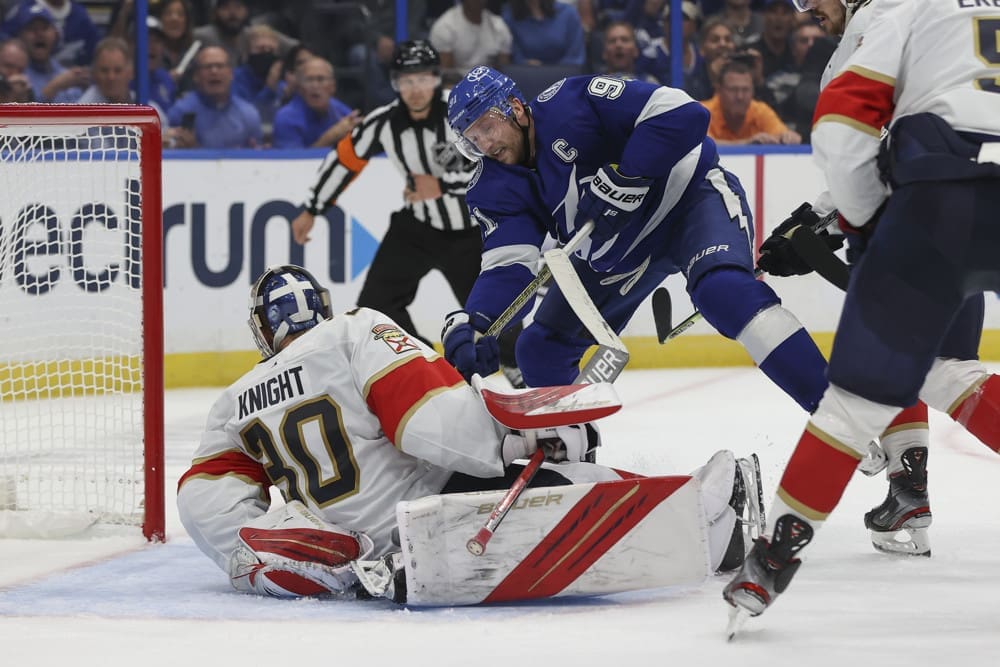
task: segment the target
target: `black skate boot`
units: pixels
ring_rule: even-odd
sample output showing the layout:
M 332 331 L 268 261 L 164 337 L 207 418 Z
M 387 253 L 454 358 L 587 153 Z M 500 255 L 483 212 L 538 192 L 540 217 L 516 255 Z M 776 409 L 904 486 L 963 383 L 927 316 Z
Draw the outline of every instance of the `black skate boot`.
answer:
M 791 514 L 786 514 L 777 519 L 771 542 L 763 537 L 758 538 L 739 571 L 723 592 L 723 597 L 733 608 L 730 615 L 730 628 L 728 633 L 731 638 L 747 618 L 762 614 L 787 587 L 802 562 L 794 556 L 812 540 L 813 529 L 807 522 Z
M 733 487 L 733 492 L 728 504 L 733 508 L 737 516 L 737 520 L 733 528 L 733 533 L 725 554 L 718 568 L 717 574 L 734 570 L 743 564 L 747 552 L 746 537 L 752 541 L 760 536 L 764 523 L 763 500 L 759 460 L 755 453 L 748 458 L 737 459 Z
M 930 556 L 931 552 L 927 530 L 932 520 L 927 489 L 927 457 L 928 451 L 926 447 L 913 447 L 904 451 L 901 457 L 903 470 L 889 475 L 889 492 L 884 502 L 864 515 L 865 526 L 870 530 L 873 546 L 879 551 L 895 554 Z

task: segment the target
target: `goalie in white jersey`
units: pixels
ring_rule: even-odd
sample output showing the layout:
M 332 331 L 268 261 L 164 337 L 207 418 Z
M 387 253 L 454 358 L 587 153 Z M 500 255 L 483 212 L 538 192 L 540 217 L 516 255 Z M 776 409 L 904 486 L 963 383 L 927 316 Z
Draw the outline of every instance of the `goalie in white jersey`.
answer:
M 397 503 L 437 494 L 509 487 L 520 468 L 511 461 L 526 458 L 535 450 L 534 440 L 494 422 L 477 394 L 450 364 L 378 311 L 361 308 L 333 317 L 328 292 L 302 267 L 282 266 L 269 269 L 252 287 L 250 326 L 264 360 L 225 391 L 212 408 L 194 462 L 179 482 L 178 501 L 181 521 L 199 548 L 227 573 L 236 589 L 280 597 L 351 593 L 359 587 L 351 561 L 377 559 L 400 549 L 394 535 Z M 705 515 L 698 521 L 706 535 L 713 568 L 738 566 L 744 555 L 741 517 L 748 495 L 756 502 L 758 478 L 724 451 L 698 473 Z M 598 437 L 590 424 L 539 430 L 537 441 L 550 461 L 534 476 L 533 487 L 621 480 L 624 474 L 606 467 L 581 462 Z M 275 484 L 288 504 L 271 509 L 268 489 Z
M 958 316 L 969 301 L 1000 288 L 1000 144 L 1000 16 L 992 3 L 963 0 L 906 0 L 875 16 L 855 51 L 821 94 L 814 116 L 813 149 L 847 232 L 862 236 L 868 244 L 861 262 L 853 269 L 828 368 L 829 386 L 786 466 L 771 513 L 776 519 L 768 534 L 760 539 L 723 595 L 734 608 L 734 620 L 762 613 L 787 586 L 801 562 L 797 557 L 836 506 L 870 440 L 884 430 L 901 408 L 920 400 L 950 415 L 993 450 L 1000 451 L 1000 382 L 976 358 L 983 323 Z

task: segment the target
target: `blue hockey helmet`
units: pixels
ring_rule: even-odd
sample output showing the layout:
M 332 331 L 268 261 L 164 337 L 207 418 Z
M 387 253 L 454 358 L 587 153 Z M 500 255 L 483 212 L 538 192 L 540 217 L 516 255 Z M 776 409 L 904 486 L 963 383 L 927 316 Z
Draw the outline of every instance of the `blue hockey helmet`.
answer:
M 448 102 L 448 122 L 458 137 L 457 145 L 467 157 L 474 160 L 482 156 L 482 152 L 471 142 L 464 137 L 464 132 L 481 117 L 490 111 L 511 119 L 513 112 L 509 100 L 512 96 L 523 104 L 527 104 L 525 97 L 512 79 L 504 74 L 488 66 L 478 66 L 467 73 L 463 78 L 450 92 Z
M 268 268 L 254 284 L 250 294 L 250 316 L 248 322 L 256 344 L 265 359 L 274 355 L 288 335 L 307 330 L 332 316 L 330 293 L 304 268 L 294 265 L 281 265 Z

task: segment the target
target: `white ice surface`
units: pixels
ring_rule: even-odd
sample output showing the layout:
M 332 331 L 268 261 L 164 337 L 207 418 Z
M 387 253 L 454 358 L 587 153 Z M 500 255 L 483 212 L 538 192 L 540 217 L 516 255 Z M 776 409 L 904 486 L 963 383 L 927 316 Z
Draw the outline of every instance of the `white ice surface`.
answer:
M 0 665 L 172 667 L 281 664 L 374 666 L 623 665 L 808 667 L 866 665 L 996 665 L 1000 648 L 1000 459 L 943 416 L 932 415 L 931 488 L 934 517 L 931 559 L 896 559 L 873 551 L 861 515 L 885 496 L 885 480 L 856 475 L 837 511 L 818 534 L 788 592 L 762 617 L 750 620 L 735 642 L 724 641 L 727 608 L 719 595 L 727 578 L 715 577 L 699 588 L 651 591 L 578 601 L 553 601 L 480 608 L 409 610 L 384 602 L 277 601 L 236 594 L 220 571 L 196 550 L 177 520 L 173 497 L 177 478 L 187 467 L 209 407 L 219 389 L 167 392 L 167 544 L 147 546 L 138 538 L 42 541 L 0 540 Z M 628 371 L 617 382 L 626 408 L 605 421 L 601 463 L 648 474 L 688 472 L 720 448 L 760 454 L 768 508 L 784 463 L 805 424 L 805 414 L 754 369 L 740 368 L 678 371 Z

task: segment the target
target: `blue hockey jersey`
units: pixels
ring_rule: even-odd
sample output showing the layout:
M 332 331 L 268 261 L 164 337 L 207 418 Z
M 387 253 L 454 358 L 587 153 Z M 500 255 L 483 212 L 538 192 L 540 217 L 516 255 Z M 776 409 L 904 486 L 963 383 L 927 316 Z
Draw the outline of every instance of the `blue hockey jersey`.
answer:
M 466 309 L 493 321 L 534 276 L 543 241 L 549 234 L 564 242 L 575 234 L 578 202 L 598 169 L 608 163 L 616 163 L 623 174 L 655 179 L 640 217 L 635 217 L 619 234 L 598 248 L 586 241 L 577 253 L 599 272 L 621 273 L 633 270 L 662 247 L 670 222 L 684 213 L 687 199 L 719 158 L 714 142 L 706 135 L 709 119 L 708 111 L 683 91 L 639 81 L 629 81 L 603 76 L 581 76 L 561 80 L 544 91 L 530 104 L 535 134 L 536 165 L 534 169 L 482 159 L 468 188 L 467 204 L 481 226 L 484 242 L 481 273 L 467 301 Z

